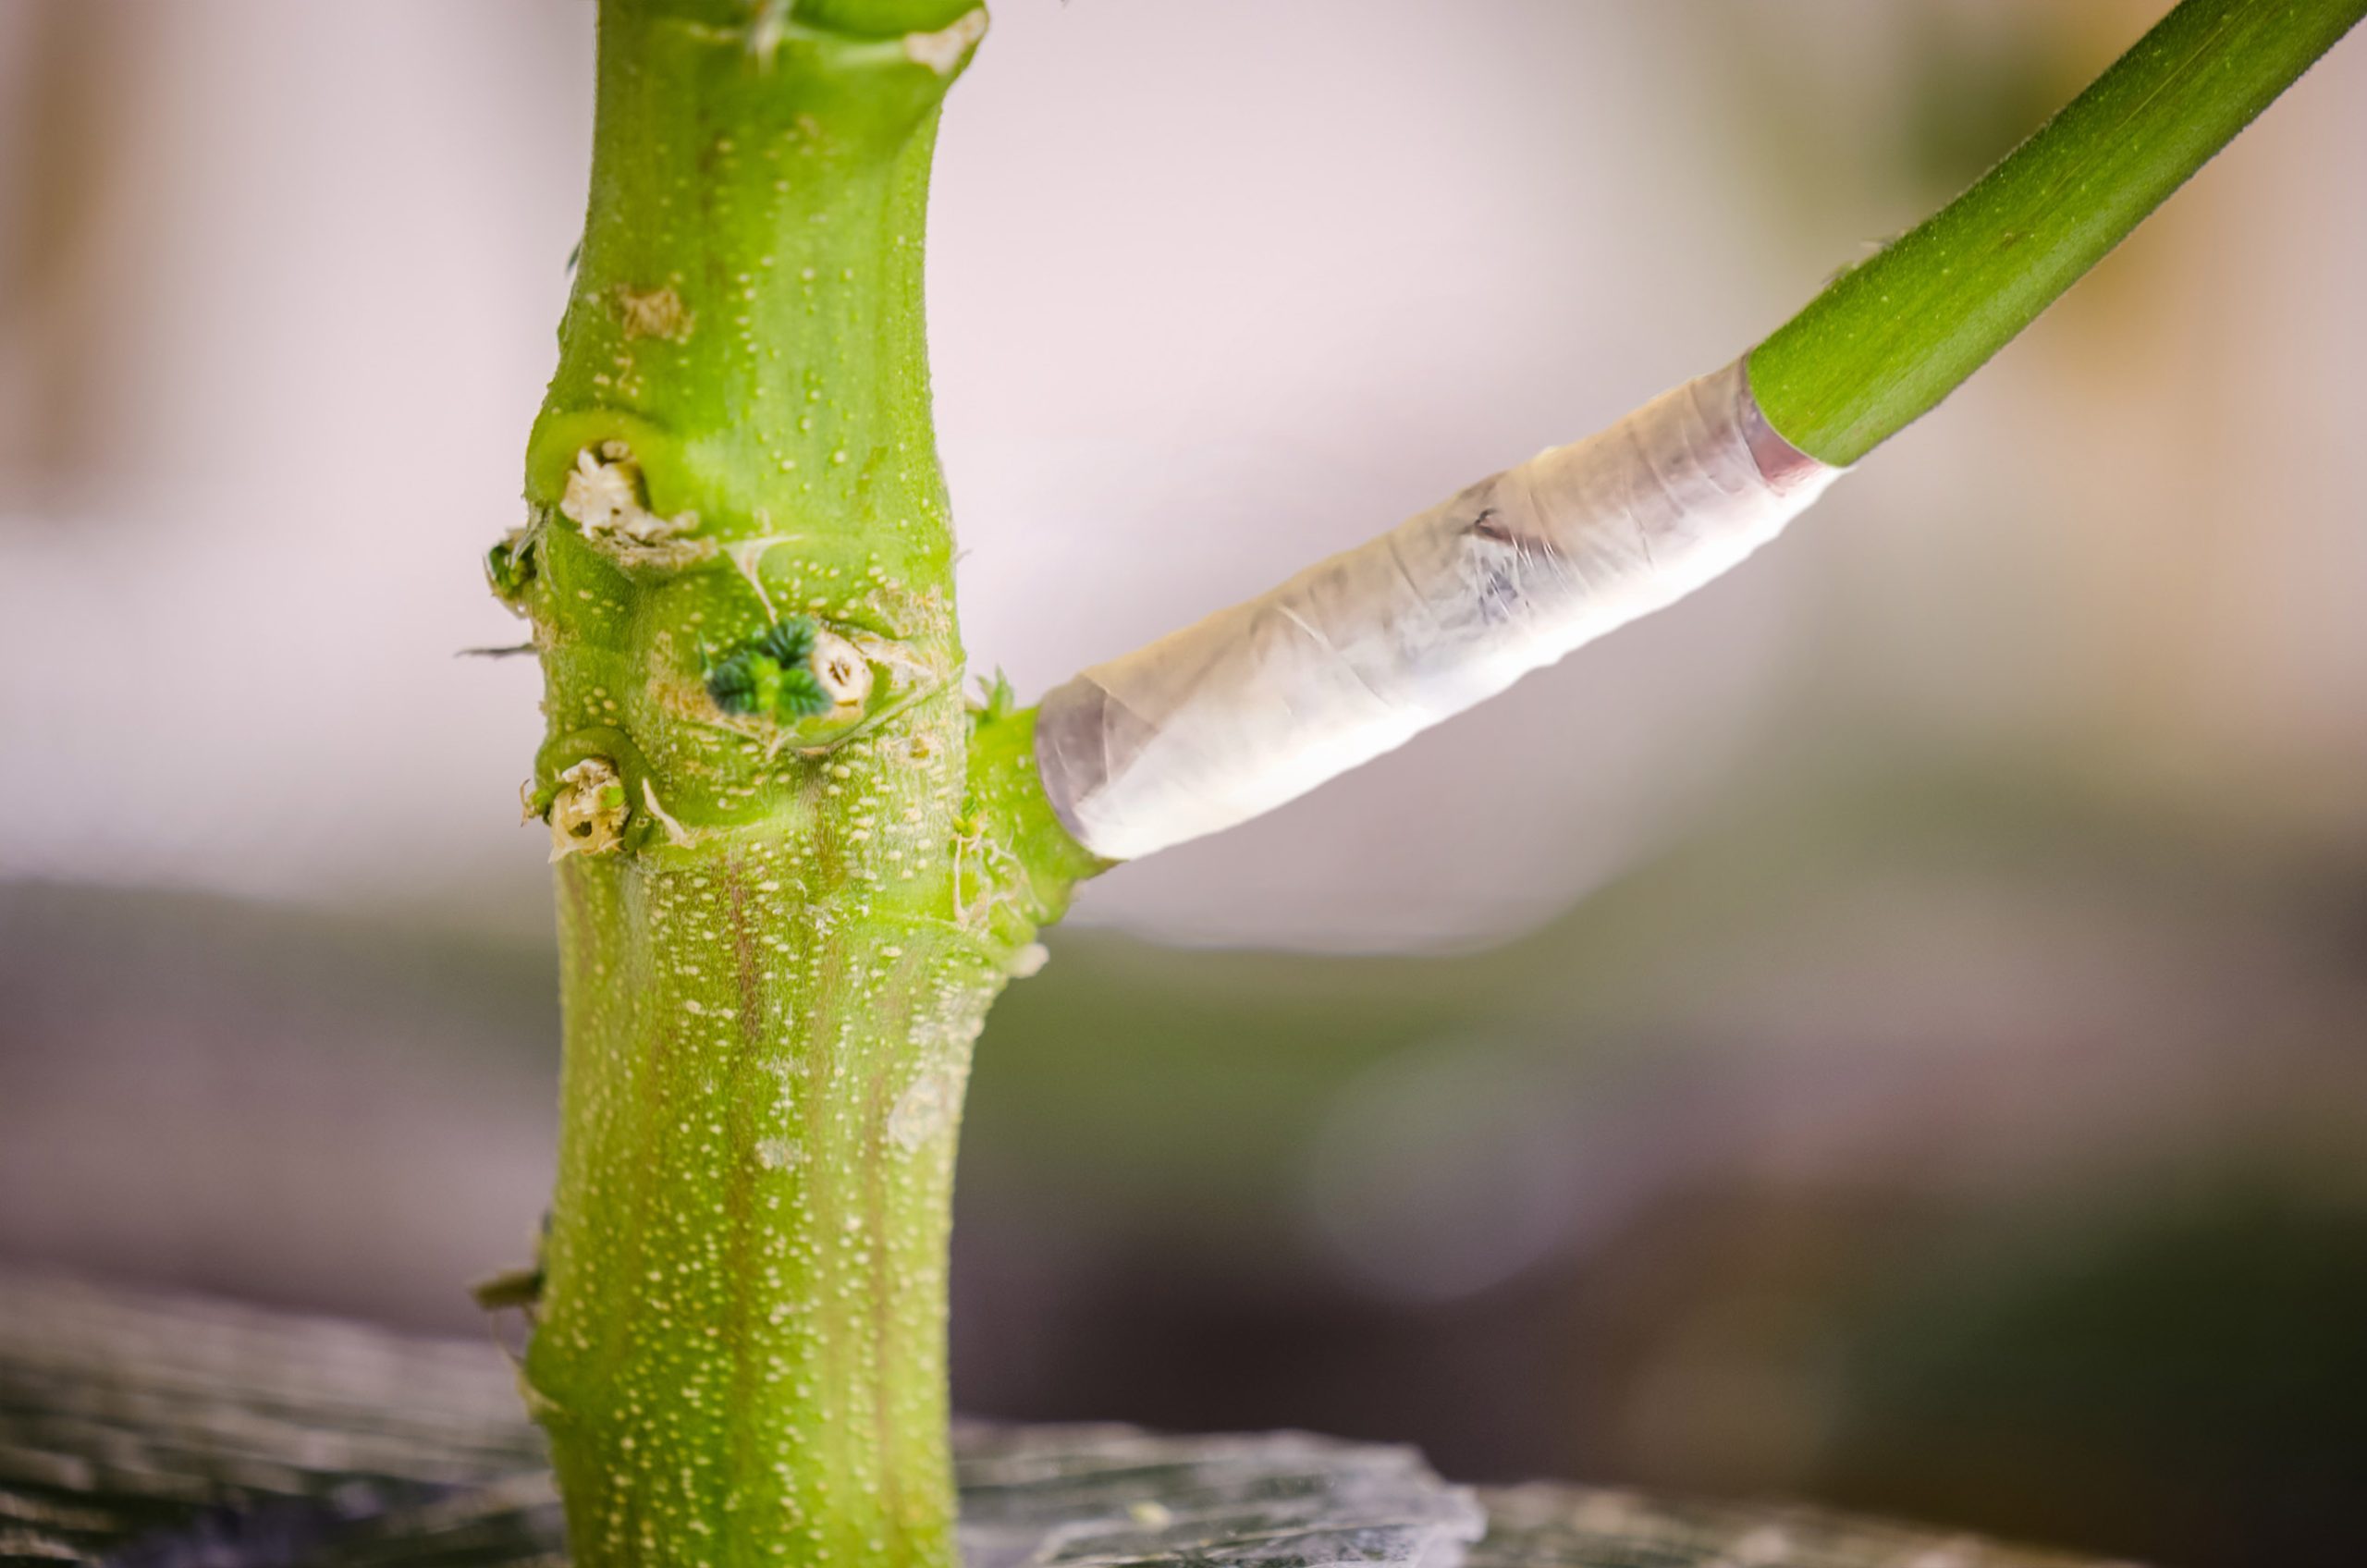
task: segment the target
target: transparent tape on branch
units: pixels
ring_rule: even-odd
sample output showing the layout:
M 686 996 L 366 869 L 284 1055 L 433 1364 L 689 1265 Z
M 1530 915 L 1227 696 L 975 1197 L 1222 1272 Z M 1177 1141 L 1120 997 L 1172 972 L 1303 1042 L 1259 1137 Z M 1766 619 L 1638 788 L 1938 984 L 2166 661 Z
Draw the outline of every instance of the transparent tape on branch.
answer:
M 1051 802 L 1079 842 L 1110 859 L 1134 858 L 1258 815 L 1387 751 L 1599 636 L 1691 593 L 1768 542 L 1841 472 L 1795 448 L 1765 422 L 1741 361 L 1659 397 L 1606 429 L 1483 481 L 1371 542 L 1321 562 L 1271 591 L 1075 677 L 1045 698 L 1037 723 L 1037 759 Z

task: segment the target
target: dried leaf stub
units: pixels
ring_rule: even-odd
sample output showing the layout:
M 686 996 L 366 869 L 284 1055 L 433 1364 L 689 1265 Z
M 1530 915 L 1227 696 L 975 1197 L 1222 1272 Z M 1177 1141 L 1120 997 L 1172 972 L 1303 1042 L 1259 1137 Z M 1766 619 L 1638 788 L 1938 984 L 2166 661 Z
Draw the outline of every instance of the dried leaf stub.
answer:
M 571 853 L 603 853 L 619 846 L 629 809 L 624 786 L 616 767 L 606 758 L 593 757 L 580 761 L 561 773 L 546 815 L 553 847 L 549 858 L 554 864 Z
M 678 568 L 708 557 L 716 551 L 713 540 L 687 537 L 698 525 L 696 513 L 685 512 L 670 518 L 655 515 L 644 504 L 642 473 L 623 442 L 607 441 L 596 451 L 587 448 L 578 453 L 575 467 L 569 472 L 558 511 L 580 526 L 585 538 L 628 566 Z

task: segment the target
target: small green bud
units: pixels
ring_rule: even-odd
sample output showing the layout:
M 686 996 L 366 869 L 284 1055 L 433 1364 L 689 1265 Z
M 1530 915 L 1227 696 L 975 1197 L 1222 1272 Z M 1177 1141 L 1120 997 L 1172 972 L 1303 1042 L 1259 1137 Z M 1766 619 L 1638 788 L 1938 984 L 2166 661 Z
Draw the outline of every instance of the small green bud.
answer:
M 751 642 L 752 649 L 771 658 L 785 669 L 806 665 L 810 660 L 816 645 L 817 627 L 811 619 L 802 616 L 792 616 L 772 625 Z
M 522 598 L 526 586 L 536 575 L 533 541 L 521 530 L 513 533 L 490 548 L 484 562 L 488 584 L 494 594 L 506 603 L 514 606 Z
M 817 674 L 807 665 L 782 670 L 777 694 L 772 704 L 776 717 L 785 721 L 790 718 L 812 717 L 829 711 L 835 704 Z
M 705 677 L 706 690 L 717 707 L 728 713 L 743 715 L 758 711 L 761 705 L 754 671 L 752 667 L 754 655 L 742 652 L 730 656 L 712 667 Z
M 782 724 L 828 712 L 836 704 L 812 663 L 820 632 L 813 619 L 793 616 L 769 626 L 711 666 L 705 680 L 709 696 L 722 711 L 737 715 L 767 715 Z
M 1017 710 L 1019 705 L 1016 692 L 1005 672 L 998 666 L 990 681 L 983 683 L 983 703 L 985 717 L 990 720 L 1005 719 Z

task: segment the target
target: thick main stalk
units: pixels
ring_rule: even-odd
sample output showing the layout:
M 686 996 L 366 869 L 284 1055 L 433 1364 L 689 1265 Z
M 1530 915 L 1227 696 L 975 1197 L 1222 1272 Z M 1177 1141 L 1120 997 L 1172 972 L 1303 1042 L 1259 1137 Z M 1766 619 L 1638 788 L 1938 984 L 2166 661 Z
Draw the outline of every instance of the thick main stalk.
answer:
M 951 1564 L 944 1356 L 946 1231 L 961 1095 L 982 1014 L 1065 890 L 1058 871 L 1027 876 L 1025 719 L 965 704 L 951 592 L 952 539 L 930 430 L 921 308 L 923 216 L 938 102 L 984 27 L 983 12 L 914 0 L 832 6 L 603 0 L 593 199 L 558 370 L 529 448 L 530 523 L 493 553 L 495 585 L 533 621 L 546 672 L 547 729 L 530 802 L 551 821 L 559 894 L 565 1036 L 561 1162 L 525 1379 L 551 1439 L 577 1563 Z

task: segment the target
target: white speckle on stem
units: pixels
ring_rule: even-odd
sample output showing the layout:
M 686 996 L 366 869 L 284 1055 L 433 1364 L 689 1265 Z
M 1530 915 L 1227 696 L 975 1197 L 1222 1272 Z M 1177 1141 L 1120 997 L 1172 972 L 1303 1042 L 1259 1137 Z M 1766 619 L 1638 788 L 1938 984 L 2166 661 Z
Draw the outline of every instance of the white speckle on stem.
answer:
M 901 1096 L 889 1116 L 887 1129 L 892 1141 L 908 1152 L 916 1151 L 950 1130 L 957 1117 L 963 1084 L 959 1073 L 942 1068 L 923 1071 Z
M 619 319 L 627 338 L 651 337 L 676 342 L 687 341 L 692 333 L 693 316 L 671 284 L 649 290 L 636 290 L 619 285 L 612 296 Z

